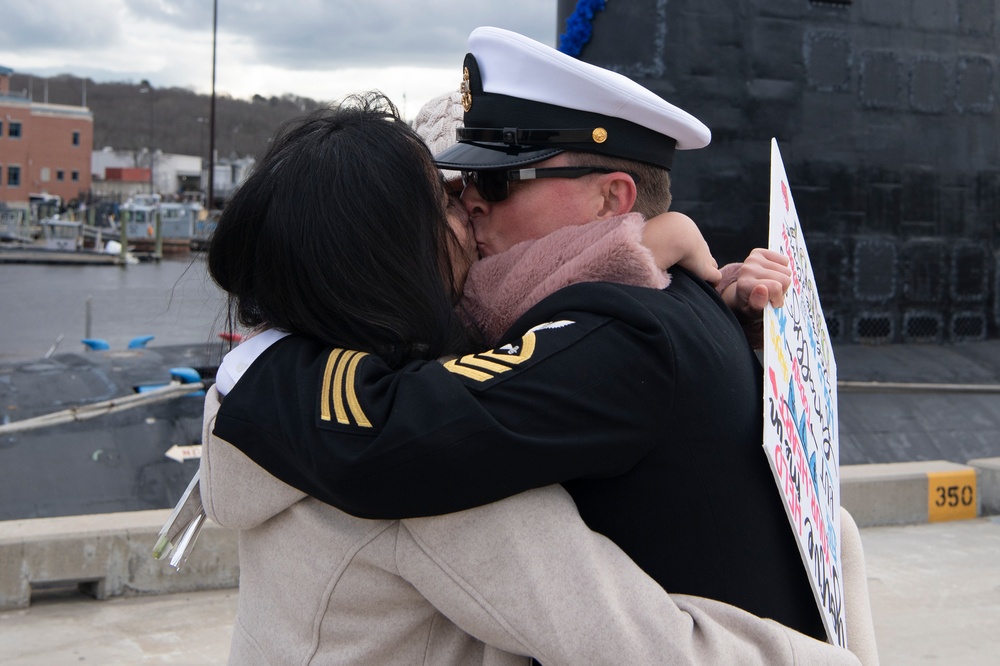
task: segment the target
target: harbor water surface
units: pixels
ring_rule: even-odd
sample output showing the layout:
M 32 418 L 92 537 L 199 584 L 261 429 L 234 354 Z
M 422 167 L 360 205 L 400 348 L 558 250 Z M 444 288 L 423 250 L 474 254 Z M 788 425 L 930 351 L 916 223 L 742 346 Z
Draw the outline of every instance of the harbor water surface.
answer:
M 212 342 L 225 327 L 223 294 L 207 275 L 204 255 L 196 254 L 186 258 L 139 264 L 126 267 L 0 264 L 0 359 L 42 357 L 62 337 L 55 353 L 83 350 L 82 339 L 88 337 L 105 339 L 113 349 L 124 349 L 132 338 L 153 335 L 148 346 Z

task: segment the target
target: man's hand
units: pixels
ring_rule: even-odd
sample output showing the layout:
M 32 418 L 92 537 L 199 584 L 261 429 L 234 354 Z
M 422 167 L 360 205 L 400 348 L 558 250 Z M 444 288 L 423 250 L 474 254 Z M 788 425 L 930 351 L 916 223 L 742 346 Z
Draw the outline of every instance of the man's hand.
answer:
M 748 322 L 762 319 L 765 306 L 769 303 L 775 307 L 782 307 L 784 300 L 784 295 L 791 283 L 791 271 L 787 257 L 777 252 L 762 248 L 755 248 L 738 268 L 735 277 L 729 285 L 724 287 L 721 296 L 727 305 L 741 321 Z

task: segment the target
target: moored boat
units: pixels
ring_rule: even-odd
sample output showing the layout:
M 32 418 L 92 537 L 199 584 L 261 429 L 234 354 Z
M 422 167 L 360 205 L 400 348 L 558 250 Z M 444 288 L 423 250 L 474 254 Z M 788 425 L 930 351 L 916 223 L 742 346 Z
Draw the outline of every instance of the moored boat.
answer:
M 138 262 L 130 252 L 122 252 L 121 244 L 116 240 L 114 232 L 87 226 L 79 222 L 52 217 L 41 220 L 39 224 L 43 236 L 39 242 L 7 244 L 0 246 L 0 263 L 66 264 L 81 265 L 118 265 Z
M 26 211 L 21 209 L 5 209 L 0 211 L 0 243 L 31 243 L 34 239 L 32 231 Z
M 191 249 L 192 243 L 197 241 L 204 233 L 205 210 L 199 201 L 163 202 L 158 195 L 137 195 L 121 206 L 120 211 L 128 244 L 139 251 L 151 251 L 159 238 L 163 254 L 187 254 Z

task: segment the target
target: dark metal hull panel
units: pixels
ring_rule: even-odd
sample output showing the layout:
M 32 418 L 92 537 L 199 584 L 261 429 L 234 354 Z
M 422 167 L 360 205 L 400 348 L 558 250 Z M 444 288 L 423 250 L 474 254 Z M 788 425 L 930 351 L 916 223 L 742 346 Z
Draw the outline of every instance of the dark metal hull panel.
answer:
M 83 421 L 0 435 L 0 520 L 167 508 L 174 506 L 198 466 L 197 459 L 178 462 L 165 456 L 170 447 L 200 444 L 203 396 L 191 395 Z M 135 393 L 135 386 L 167 384 L 171 367 L 196 367 L 210 384 L 222 350 L 219 345 L 194 345 L 164 348 L 57 355 L 51 358 L 0 363 L 0 421 L 12 422 Z
M 959 345 L 840 345 L 835 348 L 839 381 L 894 383 L 903 384 L 900 388 L 872 390 L 842 388 L 838 391 L 841 457 L 841 464 L 887 463 L 932 460 L 946 460 L 961 464 L 977 458 L 1000 457 L 1000 341 L 990 340 Z M 952 390 L 962 385 L 968 390 Z
M 200 443 L 203 402 L 201 396 L 190 396 L 76 423 L 0 436 L 0 520 L 167 508 L 174 506 L 198 466 L 198 460 L 176 461 L 165 456 L 169 448 Z M 839 394 L 841 461 L 844 465 L 942 459 L 960 463 L 977 458 L 1000 456 L 1000 392 L 953 392 L 918 390 L 872 390 L 840 389 Z M 58 355 L 52 358 L 0 363 L 0 419 L 14 421 L 132 393 L 135 385 L 167 382 L 171 366 L 197 366 L 211 382 L 223 350 L 217 345 Z M 840 381 L 1000 386 L 1000 340 L 958 345 L 836 345 L 835 351 Z
M 634 0 L 610 3 L 593 17 L 592 36 L 579 58 L 629 76 L 704 121 L 714 134 L 707 149 L 678 152 L 672 174 L 675 209 L 690 215 L 700 224 L 721 263 L 742 259 L 751 248 L 766 243 L 770 138 L 777 138 L 807 242 L 831 335 L 836 343 L 919 343 L 968 342 L 996 338 L 1000 327 L 1000 143 L 996 139 L 1000 108 L 996 87 L 1000 69 L 996 54 L 1000 9 L 996 2 L 879 2 L 724 0 Z M 558 0 L 559 31 L 577 4 L 572 0 Z
M 840 440 L 841 463 L 846 465 L 937 460 L 946 460 L 961 464 L 980 458 L 1000 457 L 1000 394 L 916 394 L 910 393 L 874 394 L 842 392 L 839 397 L 841 433 Z
M 194 403 L 191 408 L 168 405 L 140 408 L 121 415 L 100 417 L 85 424 L 69 424 L 47 428 L 44 432 L 26 433 L 8 436 L 0 443 L 0 520 L 168 508 L 174 505 L 198 467 L 198 460 L 181 463 L 164 456 L 170 446 L 200 443 L 201 404 L 197 397 L 177 399 Z

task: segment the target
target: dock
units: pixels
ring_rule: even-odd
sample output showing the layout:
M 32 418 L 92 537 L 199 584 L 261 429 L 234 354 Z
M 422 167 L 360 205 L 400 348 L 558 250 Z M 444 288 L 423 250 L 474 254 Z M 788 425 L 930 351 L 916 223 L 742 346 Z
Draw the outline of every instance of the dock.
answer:
M 120 254 L 110 254 L 91 251 L 62 251 L 28 247 L 1 247 L 0 252 L 0 263 L 18 264 L 18 263 L 62 265 L 121 265 L 125 262 Z
M 990 340 L 960 345 L 921 345 L 849 346 L 836 349 L 839 378 L 846 384 L 840 393 L 841 437 L 841 501 L 861 527 L 878 649 L 882 665 L 996 665 L 1000 645 L 1000 340 Z M 80 516 L 0 521 L 0 654 L 5 665 L 28 666 L 77 663 L 214 665 L 226 661 L 237 607 L 239 566 L 236 533 L 208 524 L 184 569 L 178 572 L 149 555 L 169 509 Z
M 232 557 L 223 555 L 224 531 L 211 525 L 199 543 L 189 570 L 177 573 L 148 557 L 158 523 L 170 513 L 165 511 L 148 516 L 150 532 L 137 537 L 134 518 L 125 518 L 115 540 L 131 530 L 134 550 L 144 560 L 139 568 L 147 584 L 152 577 L 170 581 L 174 591 L 160 596 L 134 588 L 129 595 L 98 600 L 70 586 L 39 587 L 27 608 L 0 611 L 0 653 L 6 666 L 48 666 L 66 664 L 173 664 L 192 666 L 226 663 L 239 595 L 233 578 Z M 982 666 L 997 664 L 1000 647 L 1000 517 L 994 516 L 961 521 L 861 528 L 867 567 L 867 577 L 880 661 L 883 666 L 908 666 L 912 664 Z

